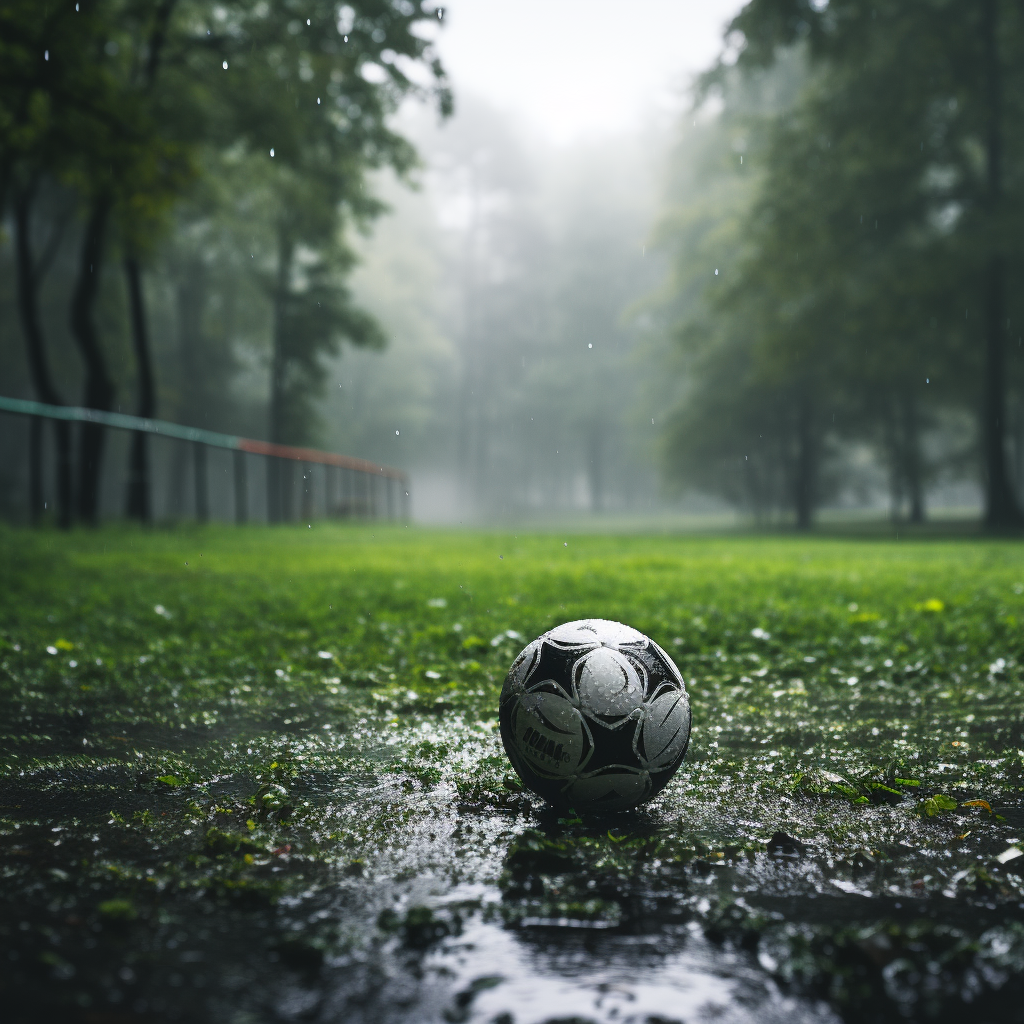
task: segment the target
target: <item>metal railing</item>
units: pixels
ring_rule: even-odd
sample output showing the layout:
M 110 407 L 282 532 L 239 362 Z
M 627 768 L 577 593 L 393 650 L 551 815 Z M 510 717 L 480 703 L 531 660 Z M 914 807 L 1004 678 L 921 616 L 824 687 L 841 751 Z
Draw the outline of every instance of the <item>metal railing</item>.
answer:
M 403 471 L 354 457 L 307 448 L 277 444 L 164 421 L 80 407 L 60 406 L 0 396 L 0 412 L 22 417 L 95 424 L 119 430 L 148 435 L 189 444 L 193 471 L 192 493 L 195 518 L 202 522 L 210 518 L 210 476 L 206 449 L 219 449 L 232 453 L 233 520 L 242 524 L 250 519 L 252 490 L 248 470 L 250 457 L 261 457 L 266 464 L 265 519 L 272 522 L 315 518 L 319 510 L 329 517 L 406 519 L 410 512 L 409 478 Z M 322 493 L 316 501 L 313 467 L 322 467 Z M 292 470 L 297 462 L 302 468 L 297 509 L 295 499 L 296 482 Z M 169 503 L 180 509 L 183 503 L 174 495 Z M 178 490 L 184 490 L 179 479 Z

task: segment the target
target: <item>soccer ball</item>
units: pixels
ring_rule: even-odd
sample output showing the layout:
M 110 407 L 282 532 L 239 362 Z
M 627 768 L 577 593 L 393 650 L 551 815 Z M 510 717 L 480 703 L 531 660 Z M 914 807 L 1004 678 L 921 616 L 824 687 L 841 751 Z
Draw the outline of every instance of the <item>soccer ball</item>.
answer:
M 501 737 L 508 757 L 525 785 L 553 804 L 584 810 L 624 810 L 644 803 L 664 788 L 683 760 L 689 740 L 691 717 L 684 681 L 672 658 L 646 635 L 618 622 L 589 618 L 560 625 L 529 644 L 514 661 L 502 689 L 499 711 Z

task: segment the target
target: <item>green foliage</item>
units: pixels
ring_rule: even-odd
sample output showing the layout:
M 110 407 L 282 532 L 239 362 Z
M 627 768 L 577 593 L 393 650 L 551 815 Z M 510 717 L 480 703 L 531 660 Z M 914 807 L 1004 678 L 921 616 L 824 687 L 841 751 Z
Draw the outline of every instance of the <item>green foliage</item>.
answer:
M 403 97 L 433 98 L 443 114 L 452 107 L 443 71 L 421 29 L 440 14 L 420 4 L 365 0 L 341 7 L 325 0 L 302 3 L 90 0 L 77 5 L 6 4 L 0 14 L 0 211 L 11 189 L 19 202 L 32 204 L 40 182 L 70 190 L 99 243 L 81 263 L 78 282 L 98 281 L 110 256 L 130 257 L 165 271 L 176 298 L 180 352 L 164 389 L 176 414 L 197 423 L 212 405 L 222 404 L 227 377 L 239 361 L 223 324 L 211 331 L 214 312 L 230 295 L 239 310 L 255 293 L 266 305 L 243 321 L 242 338 L 258 350 L 271 347 L 270 432 L 279 441 L 310 442 L 317 428 L 311 405 L 321 386 L 323 356 L 337 353 L 341 341 L 379 348 L 384 338 L 374 319 L 356 307 L 345 284 L 355 259 L 345 234 L 365 229 L 383 208 L 366 183 L 367 171 L 387 166 L 404 176 L 416 162 L 414 149 L 387 124 Z M 117 362 L 110 341 L 90 347 L 88 403 L 112 404 L 117 378 L 105 366 Z M 115 225 L 114 246 L 102 246 L 108 218 Z M 83 303 L 77 323 L 90 321 L 94 297 Z M 260 319 L 273 325 L 269 333 L 252 327 Z
M 131 922 L 137 917 L 137 910 L 130 901 L 125 899 L 111 899 L 99 904 L 98 909 L 101 915 L 110 922 Z
M 1018 6 L 998 1 L 973 5 L 836 0 L 820 5 L 784 0 L 753 0 L 730 25 L 740 56 L 735 66 L 720 65 L 705 77 L 698 99 L 715 90 L 725 102 L 715 130 L 723 136 L 741 119 L 748 90 L 803 68 L 799 90 L 773 109 L 761 105 L 746 160 L 757 186 L 714 217 L 719 234 L 730 230 L 737 243 L 714 254 L 725 278 L 712 295 L 694 297 L 683 307 L 681 332 L 695 349 L 692 383 L 668 437 L 670 465 L 679 473 L 756 508 L 789 505 L 802 526 L 833 489 L 829 461 L 843 445 L 870 444 L 887 467 L 895 511 L 908 499 L 911 518 L 922 518 L 924 485 L 940 467 L 924 442 L 955 415 L 976 416 L 984 460 L 989 521 L 1012 525 L 1016 519 L 1005 457 L 1005 401 L 1019 395 L 1019 357 L 1008 327 L 1019 317 L 1017 280 L 1024 250 L 1011 230 L 1024 203 L 1021 61 L 1024 27 Z M 669 239 L 690 259 L 685 236 L 669 225 Z M 963 439 L 946 445 L 948 458 L 963 457 Z
M 942 794 L 936 794 L 935 796 L 923 801 L 919 805 L 919 809 L 921 813 L 931 817 L 944 812 L 955 810 L 958 805 L 956 801 L 949 797 Z
M 435 95 L 443 113 L 451 107 L 442 70 L 416 28 L 431 14 L 416 6 L 368 0 L 339 12 L 335 3 L 321 1 L 299 5 L 256 3 L 208 6 L 192 32 L 206 45 L 189 54 L 188 68 L 198 75 L 214 75 L 219 81 L 211 96 L 216 113 L 209 138 L 225 177 L 235 180 L 236 192 L 223 196 L 236 210 L 239 250 L 251 252 L 250 270 L 256 273 L 273 310 L 270 428 L 271 440 L 294 443 L 311 441 L 315 424 L 312 405 L 323 374 L 320 358 L 336 352 L 342 338 L 356 345 L 380 346 L 384 340 L 374 321 L 355 307 L 343 282 L 355 259 L 343 235 L 346 228 L 364 226 L 383 209 L 366 186 L 366 171 L 388 165 L 403 175 L 416 163 L 412 146 L 388 127 L 387 120 L 405 95 Z M 436 88 L 432 90 L 413 82 L 413 64 L 425 63 Z M 253 249 L 263 249 L 257 265 Z

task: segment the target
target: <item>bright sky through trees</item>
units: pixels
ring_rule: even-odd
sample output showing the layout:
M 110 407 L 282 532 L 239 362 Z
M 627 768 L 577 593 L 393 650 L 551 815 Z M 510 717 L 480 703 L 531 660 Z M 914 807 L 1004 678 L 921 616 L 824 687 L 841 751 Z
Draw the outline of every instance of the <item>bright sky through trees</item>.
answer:
M 723 25 L 743 6 L 741 0 L 524 0 L 508 6 L 491 0 L 457 0 L 445 5 L 445 26 L 437 44 L 457 94 L 467 91 L 520 118 L 540 130 L 551 143 L 566 144 L 594 136 L 622 132 L 653 107 L 676 109 L 679 96 L 694 74 L 710 66 L 721 47 Z

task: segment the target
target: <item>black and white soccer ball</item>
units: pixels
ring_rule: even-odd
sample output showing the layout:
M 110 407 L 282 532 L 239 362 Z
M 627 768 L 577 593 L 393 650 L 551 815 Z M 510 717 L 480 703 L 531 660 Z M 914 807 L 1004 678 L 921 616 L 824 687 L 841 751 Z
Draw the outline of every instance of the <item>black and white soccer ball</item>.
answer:
M 588 619 L 561 624 L 532 642 L 516 658 L 506 678 L 500 699 L 499 718 L 502 742 L 513 767 L 526 786 L 553 804 L 584 810 L 625 810 L 647 801 L 664 788 L 684 759 L 690 736 L 691 714 L 683 678 L 670 656 L 658 644 L 631 627 L 610 620 Z

